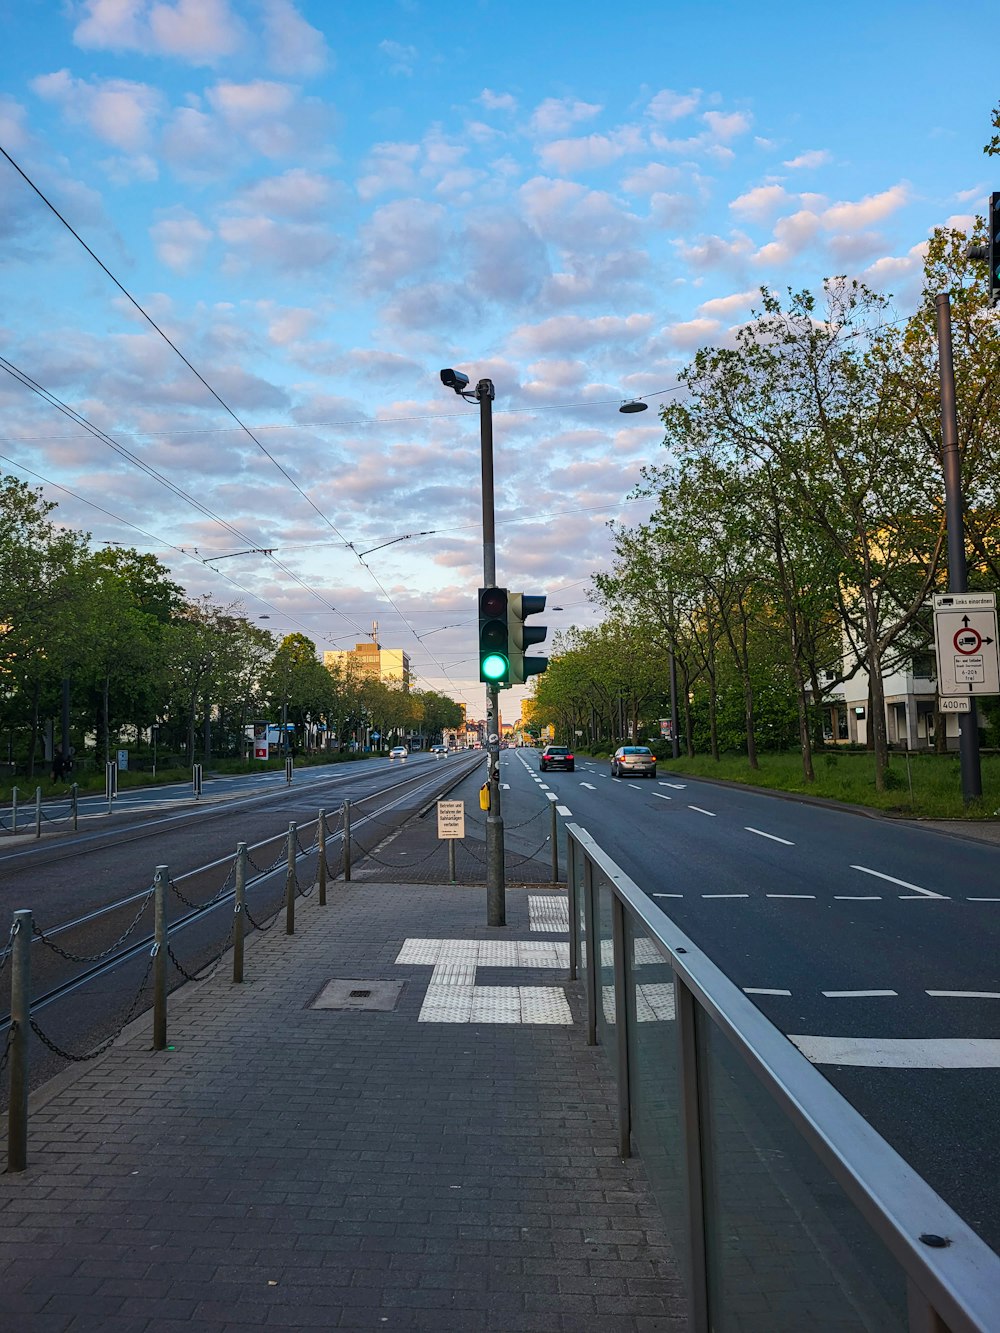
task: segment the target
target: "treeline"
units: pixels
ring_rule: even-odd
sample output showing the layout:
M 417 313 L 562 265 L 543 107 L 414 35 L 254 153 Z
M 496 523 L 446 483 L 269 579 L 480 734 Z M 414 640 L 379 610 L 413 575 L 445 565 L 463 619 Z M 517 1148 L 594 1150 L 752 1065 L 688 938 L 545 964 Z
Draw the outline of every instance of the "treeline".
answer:
M 154 726 L 161 754 L 187 761 L 247 755 L 246 727 L 257 720 L 292 723 L 295 748 L 341 747 L 376 730 L 386 737 L 421 733 L 430 737 L 462 722 L 460 705 L 434 691 L 410 691 L 357 674 L 328 671 L 318 659 L 315 644 L 301 633 L 280 638 L 246 617 L 239 605 L 220 607 L 207 598 L 191 602 L 157 557 L 115 546 L 93 551 L 88 535 L 59 526 L 54 517 L 55 506 L 18 479 L 0 477 L 0 721 L 7 763 L 31 774 L 42 764 L 49 727 L 60 744 L 63 691 L 69 689 L 71 743 L 79 760 L 87 748 L 101 765 L 120 746 L 151 741 Z
M 762 288 L 760 306 L 729 347 L 701 349 L 680 377 L 686 397 L 663 408 L 665 462 L 645 468 L 637 493 L 656 502 L 651 520 L 634 528 L 616 527 L 614 566 L 595 578 L 595 597 L 609 615 L 601 629 L 571 635 L 537 688 L 533 716 L 578 731 L 614 727 L 618 697 L 626 701 L 635 736 L 666 714 L 670 655 L 676 668 L 682 739 L 689 753 L 744 747 L 753 767 L 760 747 L 801 746 L 805 777 L 812 779 L 812 750 L 823 740 L 822 717 L 838 685 L 862 672 L 867 678 L 870 732 L 880 790 L 888 760 L 883 675 L 897 668 L 925 664 L 934 647 L 930 595 L 949 586 L 935 297 L 950 292 L 970 589 L 996 589 L 1000 572 L 1000 316 L 989 307 L 984 272 L 964 255 L 970 236 L 942 228 L 928 242 L 921 301 L 913 315 L 899 319 L 885 297 L 847 278 L 826 281 L 821 302 L 807 291 L 780 297 Z

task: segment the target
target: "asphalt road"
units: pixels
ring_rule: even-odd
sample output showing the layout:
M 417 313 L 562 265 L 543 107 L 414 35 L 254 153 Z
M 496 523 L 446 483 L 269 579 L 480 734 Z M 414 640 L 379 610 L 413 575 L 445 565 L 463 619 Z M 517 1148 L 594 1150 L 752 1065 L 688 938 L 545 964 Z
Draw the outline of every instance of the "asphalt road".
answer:
M 661 769 L 657 779 L 610 779 L 608 764 L 582 760 L 574 773 L 538 773 L 535 751 L 508 751 L 502 770 L 518 801 L 546 795 L 540 784 L 556 795 L 562 820 L 579 824 L 722 969 L 994 1248 L 1000 1250 L 1000 1177 L 996 1129 L 1000 1105 L 1000 847 L 946 835 L 922 826 L 690 779 Z

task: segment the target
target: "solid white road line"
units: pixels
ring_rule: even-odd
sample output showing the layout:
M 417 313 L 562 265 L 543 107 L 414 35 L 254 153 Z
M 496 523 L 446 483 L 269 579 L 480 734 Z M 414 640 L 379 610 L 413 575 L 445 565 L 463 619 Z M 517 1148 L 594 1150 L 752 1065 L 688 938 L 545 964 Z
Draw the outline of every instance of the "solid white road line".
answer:
M 556 809 L 558 814 L 565 817 L 571 817 L 572 813 L 570 809 L 564 805 L 557 805 Z
M 766 832 L 750 826 L 745 826 L 745 830 L 757 835 L 774 841 L 782 844 L 791 846 L 796 845 L 791 841 Z
M 906 888 L 912 889 L 916 895 L 930 899 L 948 900 L 947 896 L 921 887 L 876 870 L 859 865 L 852 865 L 851 868 Z M 910 895 L 901 895 L 902 898 Z
M 689 805 L 689 808 L 698 812 L 706 815 L 710 817 L 716 817 L 715 813 L 693 805 Z
M 660 793 L 655 793 L 655 792 L 651 794 L 661 799 L 672 800 L 673 798 L 667 795 Z
M 893 990 L 877 990 L 843 991 L 822 991 L 821 993 L 828 998 L 863 998 L 886 997 L 895 997 L 899 994 Z
M 751 995 L 764 995 L 790 997 L 792 991 L 784 989 L 743 987 L 744 993 Z
M 931 997 L 946 998 L 1000 999 L 1000 992 L 972 991 L 958 991 L 928 990 L 924 993 Z
M 790 1034 L 789 1038 L 812 1063 L 821 1064 L 892 1068 L 1000 1068 L 1000 1040 L 967 1038 L 915 1039 L 830 1037 Z

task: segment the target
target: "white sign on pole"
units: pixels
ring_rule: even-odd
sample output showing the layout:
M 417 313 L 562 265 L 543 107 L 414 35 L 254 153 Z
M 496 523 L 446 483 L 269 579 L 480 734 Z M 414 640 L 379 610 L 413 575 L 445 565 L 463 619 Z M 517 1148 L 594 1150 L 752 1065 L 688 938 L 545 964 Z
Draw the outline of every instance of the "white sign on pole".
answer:
M 438 824 L 438 839 L 465 839 L 465 828 L 464 821 L 465 809 L 463 800 L 439 800 L 437 804 Z
M 974 593 L 951 593 L 934 595 L 933 602 L 935 612 L 940 610 L 980 608 L 994 609 L 996 604 L 996 594 L 992 592 L 976 592 Z
M 938 708 L 941 713 L 971 713 L 971 699 L 967 696 L 955 695 L 957 696 L 941 696 L 938 700 Z
M 935 609 L 934 618 L 939 696 L 1000 695 L 1000 646 L 997 641 L 997 614 L 994 609 L 980 608 Z

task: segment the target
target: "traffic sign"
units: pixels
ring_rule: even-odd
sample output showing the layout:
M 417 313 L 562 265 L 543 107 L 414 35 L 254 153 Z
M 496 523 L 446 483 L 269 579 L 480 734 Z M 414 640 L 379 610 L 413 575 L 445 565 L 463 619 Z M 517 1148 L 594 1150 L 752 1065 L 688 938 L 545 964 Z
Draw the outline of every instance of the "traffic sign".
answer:
M 943 609 L 936 606 L 934 616 L 935 642 L 938 670 L 938 691 L 941 696 L 998 695 L 1000 690 L 1000 647 L 998 643 L 996 610 L 980 607 Z M 952 594 L 957 598 L 965 594 Z
M 955 695 L 957 696 L 941 696 L 938 700 L 938 710 L 942 713 L 966 713 L 971 712 L 971 699 L 967 696 Z
M 951 593 L 934 595 L 933 602 L 935 612 L 942 610 L 980 608 L 995 608 L 996 602 L 996 594 L 992 592 L 977 592 L 975 593 Z
M 438 839 L 465 839 L 465 811 L 464 800 L 439 800 L 437 804 L 438 824 Z

